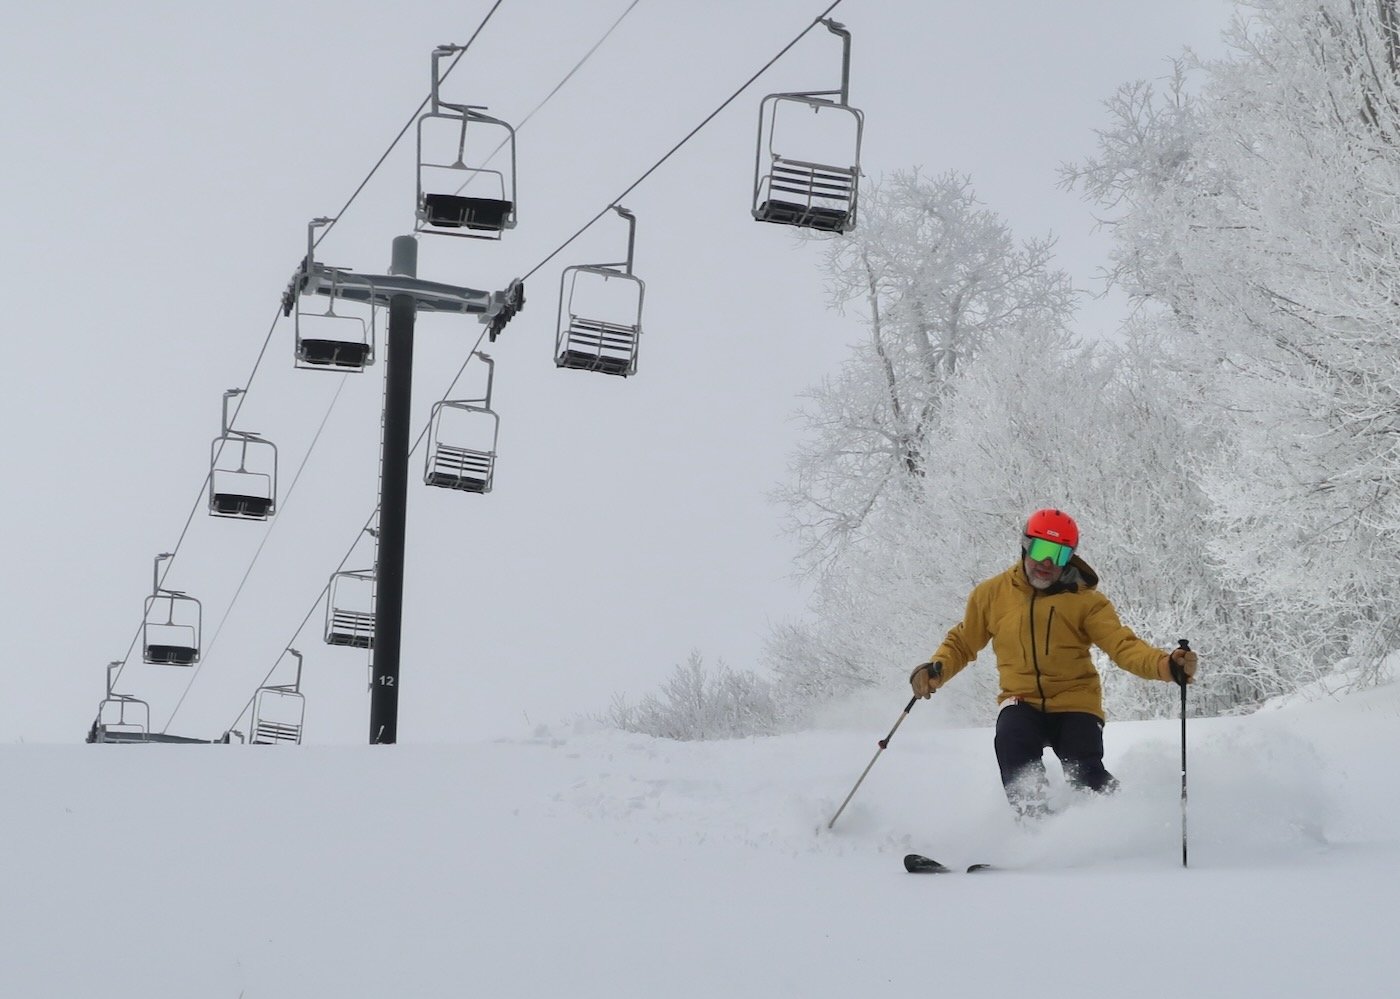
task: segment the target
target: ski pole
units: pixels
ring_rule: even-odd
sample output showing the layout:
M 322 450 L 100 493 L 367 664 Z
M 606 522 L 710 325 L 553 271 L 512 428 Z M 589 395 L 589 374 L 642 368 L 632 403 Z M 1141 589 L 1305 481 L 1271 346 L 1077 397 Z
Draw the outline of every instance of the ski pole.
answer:
M 1188 866 L 1187 825 L 1187 757 L 1186 724 L 1187 678 L 1184 668 L 1169 660 L 1172 675 L 1180 688 L 1181 710 L 1181 807 L 1182 829 L 1182 864 L 1184 868 Z M 1179 639 L 1179 649 L 1189 651 L 1189 642 L 1185 639 Z
M 854 786 L 828 824 L 830 830 L 851 800 L 861 784 L 872 768 L 879 756 L 885 749 L 899 727 L 907 717 L 919 698 L 915 695 L 909 701 L 885 738 L 878 741 L 878 750 L 856 782 Z M 936 675 L 941 677 L 941 665 L 938 665 Z

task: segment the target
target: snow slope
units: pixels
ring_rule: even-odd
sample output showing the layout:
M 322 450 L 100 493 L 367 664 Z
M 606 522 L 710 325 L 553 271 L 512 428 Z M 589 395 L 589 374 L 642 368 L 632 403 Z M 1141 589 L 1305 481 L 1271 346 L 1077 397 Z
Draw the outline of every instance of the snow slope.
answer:
M 1369 692 L 1230 719 L 1190 720 L 1190 870 L 1180 868 L 1179 729 L 1176 722 L 1110 724 L 1107 761 L 1127 788 L 1113 800 L 1074 801 L 1034 834 L 1016 828 L 1000 798 L 988 730 L 937 729 L 935 712 L 913 712 L 831 833 L 824 827 L 903 704 L 877 725 L 737 742 L 682 744 L 577 728 L 482 744 L 384 747 L 6 746 L 0 754 L 6 809 L 0 925 L 0 993 L 7 997 L 696 996 L 1193 996 L 1391 996 L 1387 954 L 1400 939 L 1393 904 L 1400 890 L 1400 685 Z M 989 859 L 1021 869 L 988 875 L 906 876 L 899 858 L 912 849 L 958 865 Z

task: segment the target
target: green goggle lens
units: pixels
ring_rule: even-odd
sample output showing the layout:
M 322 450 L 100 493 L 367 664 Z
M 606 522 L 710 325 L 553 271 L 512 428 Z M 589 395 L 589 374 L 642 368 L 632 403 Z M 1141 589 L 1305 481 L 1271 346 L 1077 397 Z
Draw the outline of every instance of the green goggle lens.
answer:
M 1071 558 L 1074 547 L 1056 542 L 1040 538 L 1030 538 L 1026 550 L 1027 555 L 1032 561 L 1040 562 L 1050 559 L 1058 567 L 1062 568 L 1067 565 Z

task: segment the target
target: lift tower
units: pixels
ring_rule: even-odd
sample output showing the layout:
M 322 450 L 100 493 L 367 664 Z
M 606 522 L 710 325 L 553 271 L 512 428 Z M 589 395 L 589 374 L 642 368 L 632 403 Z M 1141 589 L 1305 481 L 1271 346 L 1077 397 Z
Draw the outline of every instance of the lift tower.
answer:
M 299 294 L 321 294 L 389 309 L 387 340 L 380 493 L 379 542 L 376 568 L 375 628 L 372 652 L 370 726 L 370 744 L 396 743 L 402 621 L 405 538 L 415 316 L 421 311 L 477 315 L 489 328 L 492 342 L 523 304 L 523 283 L 514 280 L 504 291 L 489 292 L 422 280 L 417 277 L 417 241 L 411 234 L 394 238 L 388 275 L 366 275 L 322 264 L 314 259 L 315 230 L 333 220 L 322 218 L 309 223 L 307 255 L 292 280 L 283 301 L 284 313 L 289 316 Z

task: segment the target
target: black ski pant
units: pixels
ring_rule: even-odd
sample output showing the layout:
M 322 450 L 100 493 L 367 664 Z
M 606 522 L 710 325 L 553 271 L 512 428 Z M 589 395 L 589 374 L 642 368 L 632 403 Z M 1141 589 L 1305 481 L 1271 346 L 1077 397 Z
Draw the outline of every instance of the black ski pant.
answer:
M 1062 764 L 1067 781 L 1073 786 L 1097 792 L 1112 792 L 1119 783 L 1103 766 L 1103 722 L 1095 715 L 1085 712 L 1043 712 L 1025 701 L 1006 704 L 999 712 L 995 732 L 995 749 L 1003 784 L 1008 800 L 1021 816 L 1045 815 L 1048 784 L 1043 758 L 1044 748 L 1051 748 Z

